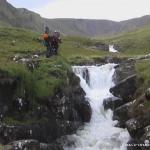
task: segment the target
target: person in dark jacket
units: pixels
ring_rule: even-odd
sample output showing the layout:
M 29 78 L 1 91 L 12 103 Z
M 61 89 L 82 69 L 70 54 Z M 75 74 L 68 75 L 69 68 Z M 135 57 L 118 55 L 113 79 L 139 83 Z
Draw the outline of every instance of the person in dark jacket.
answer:
M 53 53 L 53 54 L 57 55 L 58 53 L 59 45 L 61 42 L 60 33 L 56 31 L 55 31 L 51 37 L 50 39 L 51 41 L 51 45 Z

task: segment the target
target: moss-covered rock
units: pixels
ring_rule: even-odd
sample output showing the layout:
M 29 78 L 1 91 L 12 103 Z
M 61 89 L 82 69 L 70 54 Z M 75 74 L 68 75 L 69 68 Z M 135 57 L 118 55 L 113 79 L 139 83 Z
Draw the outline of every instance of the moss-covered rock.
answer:
M 50 62 L 46 60 L 43 60 L 38 68 L 32 72 L 24 67 L 20 68 L 20 72 L 15 72 L 15 69 L 8 72 L 9 76 L 16 79 L 16 88 L 12 95 L 12 99 L 7 107 L 8 109 L 8 114 L 5 115 L 2 121 L 6 124 L 1 125 L 1 138 L 3 143 L 7 143 L 12 141 L 24 139 L 35 139 L 41 142 L 49 143 L 63 135 L 70 134 L 77 130 L 84 122 L 89 122 L 91 115 L 91 109 L 89 103 L 85 99 L 85 94 L 83 90 L 80 86 L 80 81 L 71 70 L 70 66 L 63 59 L 58 57 L 54 60 Z

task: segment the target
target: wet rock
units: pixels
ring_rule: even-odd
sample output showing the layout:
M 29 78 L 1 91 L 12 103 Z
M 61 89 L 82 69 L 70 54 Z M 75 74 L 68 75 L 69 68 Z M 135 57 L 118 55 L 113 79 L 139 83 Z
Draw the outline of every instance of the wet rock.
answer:
M 145 146 L 140 146 L 141 148 L 141 150 L 149 150 L 150 146 L 150 125 L 144 128 L 144 133 L 140 138 L 138 141 L 139 144 L 143 144 Z
M 33 71 L 39 67 L 39 62 L 40 64 L 39 60 L 30 60 L 26 62 L 25 63 L 27 67 L 30 71 Z
M 149 102 L 150 100 L 150 88 L 148 88 L 145 93 L 145 97 Z
M 90 121 L 92 112 L 91 107 L 89 103 L 90 102 L 84 101 L 78 106 L 80 107 L 77 107 L 78 112 L 81 117 L 83 122 L 89 122 Z
M 137 138 L 142 137 L 140 136 L 144 133 L 143 131 L 146 126 L 150 124 L 150 113 L 148 112 L 147 112 L 141 116 L 137 117 L 138 118 L 133 118 L 127 121 L 126 124 L 127 129 L 131 137 L 136 138 L 134 137 L 139 137 Z
M 82 75 L 82 76 L 85 80 L 88 85 L 89 85 L 90 76 L 89 73 L 88 69 L 85 67 L 82 68 L 82 71 L 77 68 L 72 67 L 74 68 L 72 69 L 76 72 L 80 72 Z
M 38 68 L 40 63 L 39 56 L 40 55 L 34 54 L 32 55 L 25 55 L 23 56 L 19 55 L 15 55 L 13 59 L 16 63 L 18 63 L 26 65 L 29 70 L 32 71 Z
M 129 60 L 139 60 L 150 59 L 150 54 L 146 54 L 148 55 L 139 56 L 134 58 L 129 58 Z
M 29 101 L 21 97 L 19 97 L 14 100 L 13 101 L 13 105 L 12 103 L 13 107 L 13 110 L 16 111 L 22 112 L 23 111 L 27 111 L 29 108 Z
M 113 62 L 117 64 L 118 64 L 115 68 L 115 72 L 113 76 L 113 81 L 114 79 L 115 84 L 117 84 L 121 81 L 125 79 L 134 74 L 136 74 L 135 65 L 135 61 L 133 60 L 127 60 L 125 57 L 124 59 L 118 60 L 117 59 Z
M 120 123 L 116 126 L 123 127 L 124 129 L 126 121 L 130 119 L 131 119 L 130 113 L 129 112 L 131 111 L 129 111 L 132 107 L 132 102 L 130 102 L 121 106 L 116 109 L 115 110 L 113 114 L 113 120 L 118 120 L 119 122 Z
M 122 99 L 117 97 L 110 97 L 108 98 L 103 100 L 103 105 L 105 110 L 109 109 L 114 110 L 124 104 Z
M 29 125 L 21 125 L 15 126 L 1 125 L 0 128 L 0 135 L 1 143 L 6 144 L 13 141 L 25 139 L 35 139 L 41 142 L 46 143 L 50 143 L 52 142 L 63 135 L 70 134 L 77 130 L 79 126 L 83 125 L 81 123 L 81 122 L 57 120 L 52 120 L 52 119 L 48 121 L 43 120 L 39 123 L 37 123 Z
M 40 143 L 40 150 L 64 150 L 62 144 L 56 141 L 55 142 L 48 144 L 44 143 Z M 63 142 L 62 141 L 62 143 L 63 143 Z
M 48 144 L 44 143 L 40 143 L 40 150 L 48 150 Z
M 2 143 L 6 144 L 10 142 L 19 140 L 28 139 L 34 139 L 40 142 L 45 143 L 50 143 L 64 135 L 72 134 L 81 126 L 86 122 L 90 121 L 91 115 L 91 108 L 88 101 L 85 98 L 85 93 L 80 86 L 80 81 L 78 77 L 76 77 L 72 72 L 68 74 L 68 78 L 63 89 L 58 89 L 53 97 L 44 97 L 36 100 L 36 105 L 34 105 L 34 109 L 30 109 L 33 107 L 31 102 L 28 105 L 29 110 L 23 108 L 26 106 L 25 102 L 26 98 L 18 97 L 16 100 L 14 105 L 15 107 L 9 111 L 11 115 L 10 118 L 15 120 L 15 124 L 10 126 L 11 125 L 2 124 L 0 127 L 0 138 Z M 28 120 L 28 122 L 24 121 Z M 17 124 L 16 122 L 17 119 Z
M 145 113 L 145 111 L 146 113 L 148 109 L 147 108 L 145 105 L 146 101 L 145 95 L 143 94 L 141 95 L 134 100 L 133 102 L 133 106 L 131 110 L 131 112 L 132 118 L 136 118 L 144 115 Z
M 138 87 L 137 86 L 137 75 L 135 74 L 133 75 L 132 75 L 125 79 L 121 81 L 113 87 L 110 89 L 110 92 L 115 96 L 123 99 L 124 102 L 128 102 L 133 100 L 134 98 L 134 94 L 136 91 Z
M 128 143 L 127 150 L 149 150 L 150 146 L 150 126 L 148 126 L 144 128 L 140 135 L 136 136 L 135 137 L 135 138 L 130 140 Z
M 15 141 L 6 145 L 5 147 L 4 145 L 4 150 L 26 150 L 24 149 L 31 150 L 40 150 L 40 143 L 38 141 L 34 140 L 21 140 L 19 141 Z
M 18 79 L 9 77 L 8 72 L 7 72 L 0 70 L 0 115 L 4 115 L 3 116 L 7 114 L 9 112 L 12 100 L 13 100 L 13 96 L 17 87 L 17 80 Z
M 108 51 L 109 49 L 109 45 L 104 43 L 98 42 L 95 44 L 96 49 Z
M 143 128 L 142 130 L 140 123 L 134 118 L 131 119 L 126 122 L 126 126 L 129 133 L 131 137 L 135 138 L 136 137 L 140 137 L 143 132 Z
M 76 86 L 74 86 L 71 88 L 69 89 L 73 89 L 69 92 L 71 92 L 69 95 L 69 99 L 70 99 L 74 102 L 74 106 L 76 113 L 77 111 L 77 113 L 79 117 L 80 115 L 82 122 L 89 122 L 91 117 L 91 108 L 89 103 L 85 98 L 85 93 L 82 88 L 81 88 L 79 84 L 80 84 L 80 82 L 79 78 L 78 78 L 74 75 L 73 75 L 75 79 L 76 77 L 76 83 L 74 83 L 74 82 L 71 78 L 70 83 L 72 85 L 76 84 Z M 77 85 L 78 82 L 78 87 Z
M 116 44 L 113 45 L 115 50 L 116 49 L 119 51 L 123 50 L 122 49 L 120 45 Z
M 13 141 L 24 139 L 28 138 L 30 139 L 31 137 L 30 132 L 31 131 L 26 128 L 22 126 L 10 126 L 3 124 L 1 124 L 0 129 L 0 134 L 1 142 L 4 144 L 6 144 Z
M 112 63 L 119 64 L 119 65 L 125 62 L 126 60 L 126 58 L 121 58 L 121 59 L 118 57 L 112 57 L 108 56 L 110 57 L 105 57 L 105 63 Z
M 88 85 L 89 85 L 90 76 L 89 75 L 88 69 L 85 68 L 83 72 L 83 77 Z
M 48 144 L 47 150 L 64 150 L 62 146 L 57 144 L 58 143 L 54 144 L 56 143 L 52 144 Z

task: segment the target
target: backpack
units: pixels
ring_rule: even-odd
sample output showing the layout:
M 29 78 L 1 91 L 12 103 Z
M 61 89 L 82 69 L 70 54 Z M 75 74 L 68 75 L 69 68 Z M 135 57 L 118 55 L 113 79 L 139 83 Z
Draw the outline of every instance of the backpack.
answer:
M 44 33 L 43 35 L 43 39 L 46 40 L 48 40 L 49 36 L 47 33 Z

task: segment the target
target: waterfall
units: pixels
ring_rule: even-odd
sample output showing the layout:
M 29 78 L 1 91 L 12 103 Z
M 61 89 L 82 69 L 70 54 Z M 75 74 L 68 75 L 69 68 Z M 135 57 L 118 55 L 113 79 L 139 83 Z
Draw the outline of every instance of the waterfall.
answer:
M 91 120 L 90 122 L 85 124 L 83 128 L 84 129 L 79 129 L 75 134 L 71 135 L 68 136 L 68 139 L 74 143 L 73 145 L 69 146 L 64 146 L 64 150 L 126 150 L 126 144 L 129 139 L 129 136 L 127 131 L 128 130 L 115 127 L 114 126 L 117 122 L 112 120 L 112 114 L 113 114 L 111 110 L 105 111 L 104 112 L 103 103 L 103 99 L 112 96 L 109 90 L 114 84 L 112 78 L 113 75 L 115 70 L 114 68 L 115 64 L 105 64 L 107 65 L 97 66 L 74 66 L 73 69 L 74 73 L 80 78 L 80 82 L 81 86 L 85 92 L 86 94 L 86 98 L 88 99 L 92 109 L 92 115 Z
M 114 45 L 109 45 L 109 52 L 113 52 L 114 53 L 118 52 L 114 47 Z

